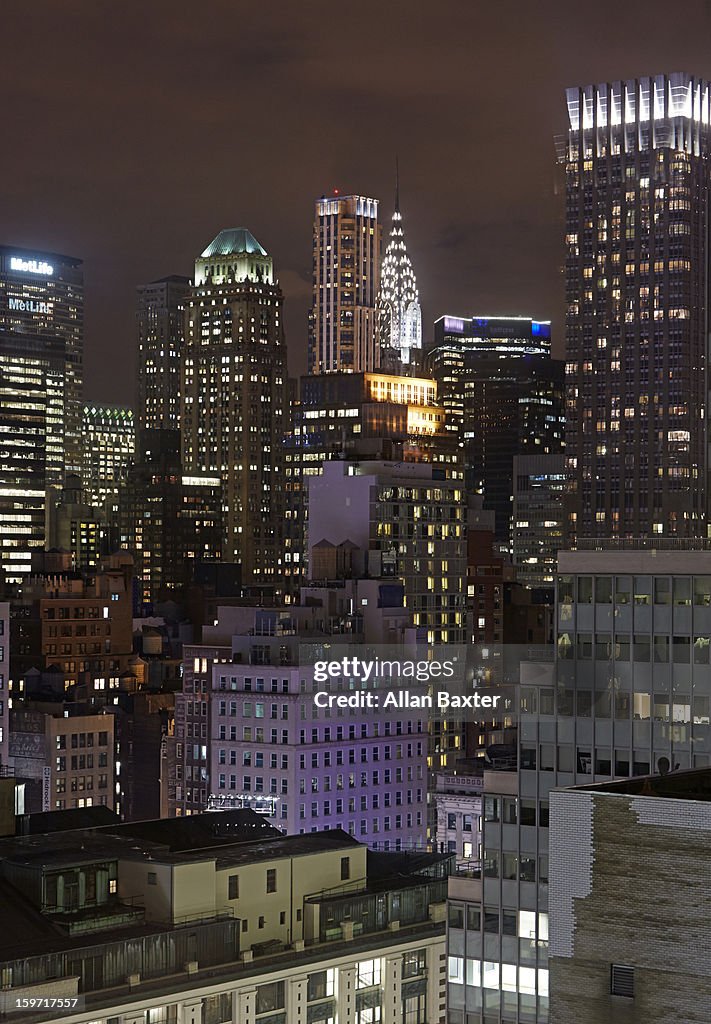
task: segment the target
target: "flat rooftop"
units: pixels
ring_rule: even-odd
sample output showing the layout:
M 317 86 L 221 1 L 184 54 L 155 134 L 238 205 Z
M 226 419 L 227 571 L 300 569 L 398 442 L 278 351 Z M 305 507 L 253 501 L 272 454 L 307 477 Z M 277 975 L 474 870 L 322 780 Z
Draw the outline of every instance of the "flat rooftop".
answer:
M 565 787 L 571 790 L 634 796 L 657 797 L 668 799 L 711 801 L 711 767 L 670 772 L 667 774 L 638 777 L 611 782 L 571 787 Z
M 55 867 L 94 863 L 98 861 L 150 859 L 165 863 L 177 863 L 215 858 L 218 868 L 270 859 L 299 856 L 341 848 L 360 847 L 360 843 L 343 830 L 337 829 L 304 835 L 286 836 L 263 817 L 250 809 L 238 809 L 177 818 L 77 829 L 51 833 L 0 838 L 0 858 L 10 863 L 33 867 Z

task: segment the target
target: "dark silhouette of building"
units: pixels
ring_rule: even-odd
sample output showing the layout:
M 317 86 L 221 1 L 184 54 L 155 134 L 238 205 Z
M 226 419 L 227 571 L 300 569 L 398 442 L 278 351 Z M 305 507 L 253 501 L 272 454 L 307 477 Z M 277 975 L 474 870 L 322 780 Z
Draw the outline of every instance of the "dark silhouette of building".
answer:
M 444 315 L 435 324 L 434 342 L 428 349 L 426 363 L 429 373 L 437 380 L 440 400 L 447 415 L 447 427 L 463 447 L 467 491 L 484 497 L 484 507 L 496 511 L 495 534 L 497 541 L 509 547 L 511 534 L 513 482 L 513 460 L 518 455 L 560 452 L 563 445 L 563 407 L 564 363 L 550 358 L 550 324 L 525 318 L 457 318 Z

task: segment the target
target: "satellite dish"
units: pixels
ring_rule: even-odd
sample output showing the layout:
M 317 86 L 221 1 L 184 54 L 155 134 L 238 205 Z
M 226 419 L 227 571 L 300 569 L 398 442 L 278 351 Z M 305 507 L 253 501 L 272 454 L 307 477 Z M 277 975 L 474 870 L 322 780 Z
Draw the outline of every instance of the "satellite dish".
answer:
M 663 756 L 658 759 L 657 765 L 659 774 L 662 776 L 664 776 L 668 774 L 670 770 L 670 762 L 668 758 Z

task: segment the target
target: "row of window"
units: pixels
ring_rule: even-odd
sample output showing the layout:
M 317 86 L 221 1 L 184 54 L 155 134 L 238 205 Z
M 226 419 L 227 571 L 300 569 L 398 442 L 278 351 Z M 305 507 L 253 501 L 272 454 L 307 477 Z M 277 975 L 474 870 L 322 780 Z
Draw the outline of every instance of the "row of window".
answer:
M 67 748 L 67 735 L 69 735 L 69 744 L 72 749 L 90 748 L 94 746 L 95 740 L 95 734 L 92 732 L 79 732 L 81 733 L 63 734 L 56 736 L 56 749 L 62 750 Z M 97 740 L 97 746 L 107 746 L 108 742 L 108 732 L 102 731 L 96 734 Z
M 547 997 L 549 993 L 549 970 L 544 968 L 519 967 L 514 964 L 500 964 L 496 962 L 484 961 L 449 955 L 447 975 L 449 983 L 458 984 L 466 984 L 471 986 Z
M 609 604 L 666 605 L 711 607 L 711 576 L 676 576 L 672 577 L 630 576 L 577 576 L 561 575 L 558 579 L 558 600 L 560 605 L 585 604 Z
M 574 640 L 568 632 L 561 632 L 558 638 L 558 656 L 562 659 L 612 661 L 666 664 L 670 662 L 677 664 L 689 664 L 708 665 L 711 659 L 711 637 L 657 634 L 641 634 L 617 633 L 613 636 L 609 633 L 577 633 Z
M 70 759 L 69 771 L 80 771 L 94 768 L 94 754 L 88 754 L 86 755 L 73 755 Z M 67 772 L 67 758 L 64 756 L 57 756 L 56 761 L 56 772 Z M 108 766 L 108 755 L 105 753 L 99 753 L 97 759 L 97 765 L 99 768 Z

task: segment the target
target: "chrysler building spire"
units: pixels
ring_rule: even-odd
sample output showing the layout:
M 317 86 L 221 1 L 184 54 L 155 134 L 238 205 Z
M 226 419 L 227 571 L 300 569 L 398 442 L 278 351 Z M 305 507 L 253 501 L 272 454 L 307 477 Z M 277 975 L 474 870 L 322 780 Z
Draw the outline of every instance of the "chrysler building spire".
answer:
M 415 274 L 405 245 L 400 208 L 399 181 L 399 170 L 396 160 L 396 176 L 395 205 L 390 236 L 381 267 L 380 290 L 377 303 L 377 326 L 381 368 L 397 372 L 412 372 L 412 364 L 417 360 L 422 344 L 421 312 Z

